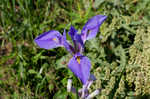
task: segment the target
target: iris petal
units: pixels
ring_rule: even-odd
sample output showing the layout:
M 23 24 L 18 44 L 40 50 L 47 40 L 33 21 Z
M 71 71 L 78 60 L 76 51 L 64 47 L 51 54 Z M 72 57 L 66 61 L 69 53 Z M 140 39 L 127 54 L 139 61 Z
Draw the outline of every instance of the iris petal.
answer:
M 74 40 L 74 36 L 77 34 L 77 30 L 72 26 L 71 25 L 69 32 L 68 33 L 71 37 L 72 40 Z
M 75 52 L 75 49 L 71 46 L 72 45 L 68 43 L 66 37 L 66 33 L 65 29 L 63 35 L 62 39 L 62 43 L 63 45 L 67 50 L 69 52 L 72 54 L 76 53 Z
M 95 37 L 99 30 L 99 28 L 103 22 L 104 22 L 107 17 L 103 15 L 97 15 L 88 20 L 84 27 L 83 28 L 81 32 L 82 38 L 84 43 L 87 39 L 88 40 L 91 39 Z
M 81 80 L 83 84 L 86 84 L 86 82 L 89 78 L 90 75 L 91 63 L 88 57 L 82 55 L 78 53 L 74 55 L 73 58 L 72 57 L 68 64 L 69 69 Z
M 77 52 L 82 52 L 84 47 L 84 44 L 80 34 L 76 34 L 74 38 L 77 45 L 76 44 L 77 48 Z
M 69 31 L 68 34 L 70 35 L 73 42 L 75 51 L 77 52 L 81 52 L 84 47 L 84 45 L 80 34 L 76 33 L 79 32 L 72 26 L 71 26 Z
M 36 40 L 34 40 L 37 45 L 41 48 L 48 49 L 50 49 L 62 46 L 61 41 L 62 36 L 58 31 L 52 30 L 47 32 L 46 32 L 42 34 L 36 38 L 34 39 Z

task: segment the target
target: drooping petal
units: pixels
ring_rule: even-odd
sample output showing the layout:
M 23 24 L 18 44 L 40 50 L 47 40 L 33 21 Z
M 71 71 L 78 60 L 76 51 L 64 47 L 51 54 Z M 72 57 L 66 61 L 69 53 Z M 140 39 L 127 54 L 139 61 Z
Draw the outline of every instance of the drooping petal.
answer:
M 66 36 L 66 32 L 65 29 L 63 35 L 62 40 L 62 44 L 67 50 L 68 51 L 72 54 L 73 54 L 75 53 L 75 49 L 67 42 Z
M 72 57 L 68 64 L 69 69 L 81 80 L 83 84 L 86 84 L 86 82 L 89 78 L 90 75 L 91 63 L 88 57 L 82 55 L 78 53 L 76 54 L 75 54 L 73 58 Z
M 62 36 L 58 31 L 52 30 L 47 32 L 46 32 L 42 34 L 36 38 L 34 39 L 36 40 L 34 40 L 37 45 L 41 48 L 48 49 L 50 49 L 62 46 L 61 41 Z
M 107 17 L 103 15 L 97 15 L 93 17 L 87 21 L 87 22 L 83 28 L 81 32 L 82 38 L 84 43 L 87 39 L 88 40 L 91 39 L 95 37 L 99 30 L 99 28 L 104 21 Z

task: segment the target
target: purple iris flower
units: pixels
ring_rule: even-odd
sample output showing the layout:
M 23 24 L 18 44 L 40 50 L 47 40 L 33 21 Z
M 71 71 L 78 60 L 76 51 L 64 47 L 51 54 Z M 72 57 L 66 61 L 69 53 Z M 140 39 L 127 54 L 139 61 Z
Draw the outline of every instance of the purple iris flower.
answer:
M 66 33 L 65 29 L 63 35 L 61 35 L 58 31 L 54 30 L 49 31 L 42 34 L 36 38 L 35 37 L 35 42 L 40 48 L 49 49 L 55 48 L 58 47 L 64 47 L 71 53 L 73 57 L 70 60 L 68 64 L 68 68 L 81 80 L 83 84 L 86 84 L 87 80 L 88 80 L 90 75 L 91 63 L 89 58 L 83 55 L 82 54 L 84 47 L 84 45 L 85 41 L 91 39 L 95 37 L 99 30 L 99 28 L 104 21 L 107 17 L 103 15 L 97 15 L 88 20 L 88 21 L 83 28 L 80 34 L 79 34 L 77 30 L 72 26 L 71 27 L 68 33 L 70 36 L 73 42 L 73 46 L 67 41 L 66 37 Z

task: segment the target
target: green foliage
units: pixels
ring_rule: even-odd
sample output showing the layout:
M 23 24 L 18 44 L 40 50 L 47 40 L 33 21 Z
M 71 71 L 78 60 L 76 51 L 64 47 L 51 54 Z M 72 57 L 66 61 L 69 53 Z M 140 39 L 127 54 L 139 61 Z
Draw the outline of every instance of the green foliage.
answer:
M 69 78 L 73 79 L 73 85 L 81 89 L 81 82 L 75 77 L 71 71 L 67 69 L 67 64 L 71 56 L 62 48 L 58 48 L 50 50 L 46 50 L 38 48 L 33 41 L 35 37 L 44 32 L 53 29 L 62 32 L 64 28 L 68 31 L 71 24 L 80 31 L 87 20 L 94 15 L 100 14 L 108 16 L 107 19 L 101 27 L 99 33 L 96 38 L 86 42 L 84 54 L 89 57 L 92 63 L 92 68 L 91 72 L 95 75 L 97 79 L 90 89 L 90 93 L 95 89 L 102 88 L 101 94 L 96 97 L 98 99 L 133 99 L 150 98 L 150 44 L 150 0 L 0 0 L 0 98 L 47 98 L 51 97 L 54 99 L 76 99 L 76 95 L 71 93 L 67 93 L 66 86 L 68 77 Z

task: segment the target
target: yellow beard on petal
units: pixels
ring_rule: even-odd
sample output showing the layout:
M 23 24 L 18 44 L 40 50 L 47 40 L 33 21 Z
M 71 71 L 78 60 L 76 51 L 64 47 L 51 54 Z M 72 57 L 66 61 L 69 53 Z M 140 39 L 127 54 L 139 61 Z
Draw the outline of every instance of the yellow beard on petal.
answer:
M 56 41 L 56 38 L 53 38 L 54 41 Z
M 80 65 L 80 57 L 77 57 L 77 61 Z

